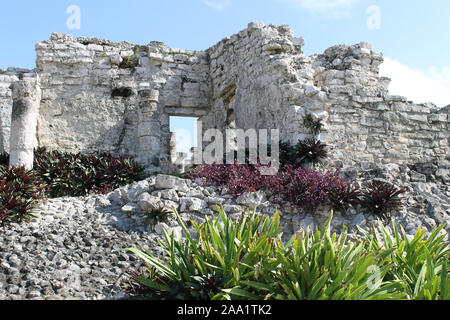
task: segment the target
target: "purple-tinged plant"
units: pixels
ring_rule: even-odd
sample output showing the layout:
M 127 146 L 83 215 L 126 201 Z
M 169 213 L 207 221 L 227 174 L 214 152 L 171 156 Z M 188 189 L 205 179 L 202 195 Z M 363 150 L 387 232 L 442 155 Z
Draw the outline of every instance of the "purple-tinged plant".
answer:
M 358 187 L 345 180 L 341 178 L 336 178 L 333 185 L 329 189 L 329 196 L 330 204 L 334 210 L 346 213 L 351 205 L 356 205 L 361 203 L 361 199 L 362 193 Z
M 235 165 L 210 165 L 197 167 L 192 173 L 192 177 L 197 178 L 197 177 L 204 178 L 208 184 L 220 186 L 228 189 L 233 195 L 237 196 L 247 192 L 253 192 L 261 190 L 268 191 L 274 195 L 278 200 L 292 203 L 302 208 L 313 211 L 322 205 L 331 205 L 339 209 L 347 209 L 349 205 L 358 203 L 358 198 L 359 192 L 356 187 L 352 187 L 348 181 L 337 176 L 337 173 L 327 172 L 324 173 L 308 169 L 301 168 L 297 168 L 293 165 L 287 165 L 281 168 L 277 175 L 271 176 L 265 176 L 261 175 L 259 170 L 262 165 Z
M 371 182 L 369 185 L 367 190 L 364 195 L 364 199 L 363 203 L 367 209 L 371 211 L 372 213 L 380 216 L 383 218 L 388 218 L 391 211 L 400 207 L 403 205 L 402 200 L 399 196 L 407 190 L 403 188 L 399 189 L 392 185 L 387 183 L 375 182 Z
M 11 223 L 20 223 L 24 221 L 28 221 L 31 216 L 32 218 L 32 212 L 36 205 L 38 199 L 42 197 L 46 186 L 40 178 L 32 171 L 28 171 L 23 167 L 8 168 L 7 166 L 0 166 L 0 225 L 5 226 Z
M 316 141 L 313 139 L 307 139 L 303 141 L 300 141 L 295 148 L 296 148 L 297 163 L 301 164 L 306 163 L 310 163 L 314 164 L 319 163 L 329 155 L 326 149 L 327 145 L 320 142 L 322 141 Z

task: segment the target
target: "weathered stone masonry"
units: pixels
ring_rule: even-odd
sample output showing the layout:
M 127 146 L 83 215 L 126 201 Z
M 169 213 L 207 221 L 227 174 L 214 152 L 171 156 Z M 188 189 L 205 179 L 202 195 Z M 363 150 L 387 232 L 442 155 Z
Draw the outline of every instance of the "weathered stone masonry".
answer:
M 135 157 L 151 170 L 167 171 L 170 164 L 170 116 L 190 116 L 202 119 L 202 128 L 280 129 L 280 137 L 293 143 L 310 135 L 302 122 L 307 113 L 326 123 L 318 138 L 331 145 L 332 159 L 348 164 L 363 161 L 414 165 L 416 170 L 448 180 L 449 158 L 449 107 L 440 109 L 432 104 L 414 104 L 405 98 L 388 95 L 389 79 L 379 77 L 379 66 L 383 61 L 382 55 L 373 51 L 370 44 L 364 42 L 352 46 L 340 45 L 329 48 L 322 54 L 307 56 L 303 54 L 304 39 L 296 37 L 288 26 L 266 26 L 261 23 L 250 23 L 248 28 L 220 42 L 206 51 L 185 51 L 169 48 L 164 43 L 155 42 L 142 46 L 124 42 L 119 43 L 93 38 L 79 38 L 74 40 L 71 36 L 55 33 L 50 40 L 36 44 L 37 68 L 32 71 L 10 69 L 0 77 L 0 149 L 9 151 L 12 102 L 11 84 L 20 80 L 23 76 L 39 78 L 41 95 L 36 135 L 37 145 L 69 151 L 106 151 Z

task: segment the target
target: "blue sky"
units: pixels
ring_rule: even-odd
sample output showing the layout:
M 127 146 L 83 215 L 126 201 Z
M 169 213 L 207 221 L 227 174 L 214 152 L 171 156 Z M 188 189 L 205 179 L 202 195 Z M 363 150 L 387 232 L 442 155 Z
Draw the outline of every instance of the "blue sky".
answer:
M 416 102 L 433 102 L 440 106 L 450 105 L 450 18 L 450 1 L 446 0 L 378 0 L 160 0 L 128 0 L 124 1 L 106 0 L 17 0 L 2 1 L 0 16 L 0 68 L 15 67 L 35 68 L 34 44 L 49 38 L 53 31 L 68 33 L 77 36 L 90 36 L 119 41 L 125 40 L 143 45 L 153 40 L 162 41 L 174 48 L 202 50 L 243 29 L 252 21 L 262 21 L 268 24 L 289 24 L 298 36 L 304 37 L 306 41 L 304 49 L 306 54 L 320 53 L 334 44 L 354 44 L 363 41 L 372 42 L 374 50 L 384 53 L 387 62 L 381 68 L 382 74 L 393 78 L 391 93 L 404 95 Z M 70 5 L 78 6 L 81 12 L 80 29 L 68 29 L 67 21 L 70 16 L 66 11 Z

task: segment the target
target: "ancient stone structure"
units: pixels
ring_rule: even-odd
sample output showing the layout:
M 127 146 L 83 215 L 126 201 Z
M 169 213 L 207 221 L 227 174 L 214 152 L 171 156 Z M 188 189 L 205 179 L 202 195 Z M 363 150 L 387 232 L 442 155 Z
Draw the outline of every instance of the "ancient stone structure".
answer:
M 34 148 L 36 144 L 36 131 L 29 128 L 36 128 L 39 111 L 40 100 L 39 77 L 28 77 L 13 83 L 13 102 L 11 118 L 10 151 L 10 167 L 22 165 L 29 169 L 33 169 L 34 152 Z
M 412 165 L 425 173 L 448 179 L 449 159 L 449 107 L 440 109 L 432 104 L 415 104 L 405 98 L 388 95 L 389 79 L 379 77 L 379 66 L 383 61 L 382 55 L 373 51 L 370 44 L 363 42 L 354 46 L 340 45 L 329 48 L 322 54 L 307 56 L 303 54 L 304 39 L 296 37 L 288 26 L 266 26 L 262 23 L 250 23 L 247 29 L 221 41 L 207 51 L 185 51 L 170 48 L 157 41 L 144 46 L 126 42 L 116 43 L 106 40 L 82 37 L 75 40 L 69 35 L 54 33 L 51 39 L 37 44 L 37 68 L 32 71 L 10 69 L 0 76 L 0 150 L 9 151 L 12 99 L 16 86 L 10 86 L 25 76 L 39 78 L 41 96 L 36 134 L 37 145 L 60 150 L 89 152 L 102 151 L 134 156 L 152 171 L 168 172 L 170 162 L 170 116 L 189 116 L 201 119 L 203 132 L 209 128 L 279 129 L 281 138 L 293 143 L 310 135 L 302 120 L 309 114 L 316 119 L 322 119 L 325 125 L 317 138 L 331 145 L 332 159 L 348 164 L 364 161 L 386 164 L 391 163 Z

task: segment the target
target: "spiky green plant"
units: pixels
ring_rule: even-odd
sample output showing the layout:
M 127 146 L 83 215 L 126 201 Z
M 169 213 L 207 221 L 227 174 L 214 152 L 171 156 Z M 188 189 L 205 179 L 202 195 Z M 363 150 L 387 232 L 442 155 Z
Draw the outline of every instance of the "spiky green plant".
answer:
M 362 242 L 352 243 L 347 241 L 347 229 L 346 227 L 338 238 L 336 234 L 331 235 L 330 226 L 333 214 L 331 214 L 323 228 L 314 232 L 308 229 L 299 236 L 295 236 L 285 245 L 279 243 L 277 247 L 277 257 L 281 266 L 277 272 L 277 288 L 280 292 L 274 297 L 278 299 L 301 300 L 365 300 L 402 298 L 403 294 L 399 290 L 402 285 L 400 281 L 383 281 L 384 275 L 389 271 L 389 265 L 379 267 L 390 251 L 368 251 Z
M 270 218 L 248 213 L 236 223 L 227 217 L 223 209 L 219 209 L 219 214 L 200 226 L 192 222 L 199 236 L 197 241 L 192 237 L 177 212 L 177 216 L 186 234 L 186 240 L 178 240 L 165 232 L 165 243 L 161 242 L 167 257 L 163 260 L 158 259 L 148 250 L 129 249 L 149 264 L 150 276 L 135 277 L 137 281 L 148 289 L 148 297 L 154 299 L 240 299 L 342 300 L 407 299 L 449 299 L 448 288 L 448 266 L 449 244 L 438 235 L 442 228 L 436 229 L 428 240 L 423 240 L 424 231 L 419 231 L 416 237 L 410 241 L 403 232 L 402 237 L 394 224 L 394 236 L 390 236 L 388 230 L 380 224 L 379 229 L 384 239 L 378 238 L 374 228 L 373 235 L 366 234 L 368 241 L 348 241 L 345 226 L 340 236 L 330 233 L 333 212 L 321 230 L 312 231 L 308 229 L 300 234 L 294 235 L 288 243 L 284 244 L 282 238 L 279 213 Z
M 392 222 L 392 228 L 386 227 L 379 221 L 378 229 L 374 228 L 371 234 L 361 229 L 361 232 L 368 238 L 368 250 L 385 250 L 390 251 L 383 264 L 391 266 L 386 275 L 386 279 L 398 280 L 405 283 L 405 291 L 407 299 L 420 300 L 450 300 L 450 278 L 448 275 L 450 271 L 448 261 L 450 257 L 450 246 L 448 241 L 444 241 L 445 237 L 441 232 L 445 225 L 443 225 L 433 231 L 429 237 L 425 239 L 426 230 L 420 228 L 413 239 L 409 239 L 402 226 L 399 228 L 395 222 Z
M 167 222 L 171 213 L 171 211 L 165 208 L 161 207 L 159 208 L 153 208 L 148 212 L 147 212 L 144 214 L 147 219 L 151 219 L 152 220 L 156 223 L 165 222 Z
M 199 235 L 198 240 L 194 239 L 176 211 L 175 212 L 186 235 L 186 241 L 175 241 L 174 236 L 165 233 L 165 243 L 160 243 L 169 258 L 162 261 L 157 258 L 149 251 L 142 247 L 143 251 L 133 248 L 127 249 L 140 257 L 149 264 L 151 268 L 157 271 L 157 275 L 151 278 L 137 277 L 138 281 L 150 289 L 149 298 L 178 299 L 254 299 L 267 298 L 271 296 L 269 281 L 265 278 L 277 269 L 274 247 L 281 236 L 280 218 L 278 214 L 270 218 L 256 215 L 256 211 L 249 213 L 236 222 L 227 217 L 223 209 L 219 209 L 218 217 L 207 219 L 206 223 L 199 226 L 195 222 L 191 221 Z M 252 282 L 262 280 L 261 284 Z

